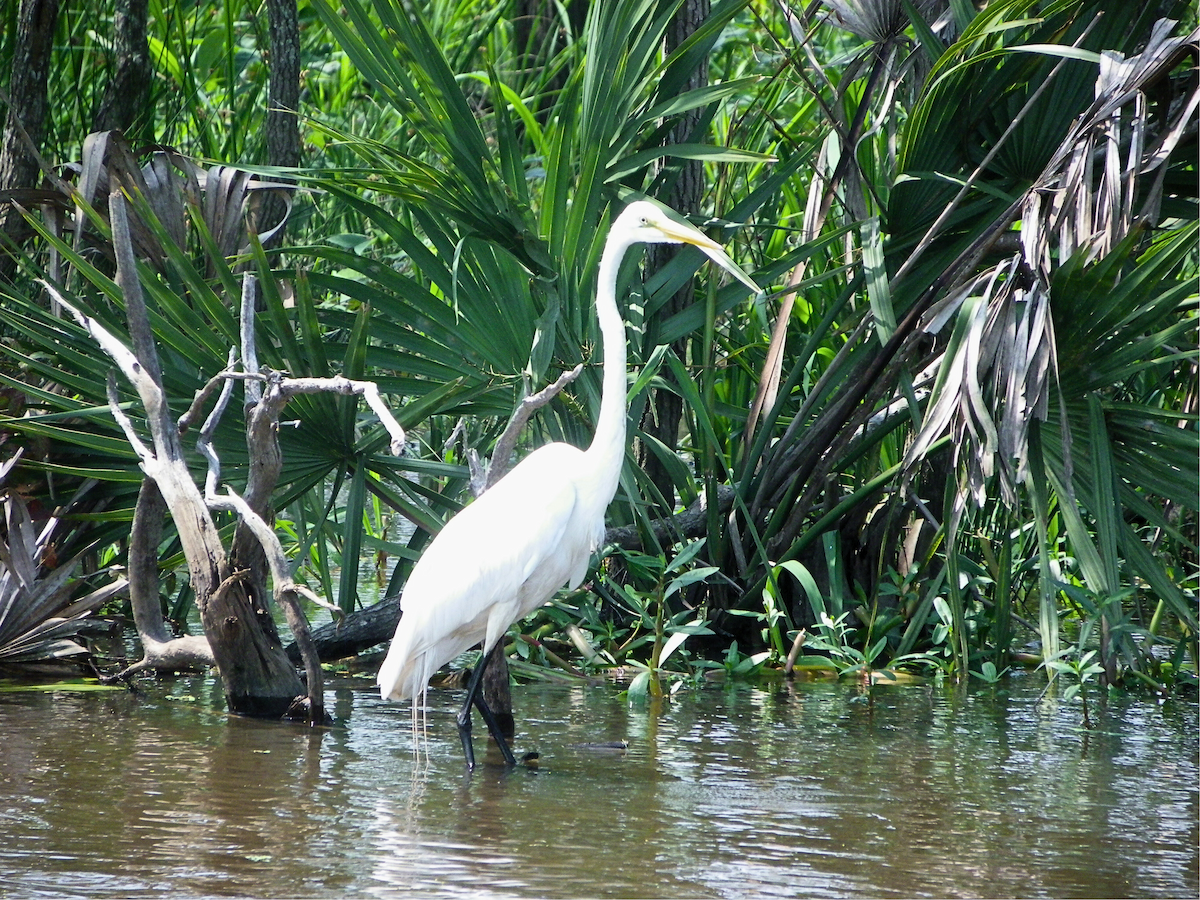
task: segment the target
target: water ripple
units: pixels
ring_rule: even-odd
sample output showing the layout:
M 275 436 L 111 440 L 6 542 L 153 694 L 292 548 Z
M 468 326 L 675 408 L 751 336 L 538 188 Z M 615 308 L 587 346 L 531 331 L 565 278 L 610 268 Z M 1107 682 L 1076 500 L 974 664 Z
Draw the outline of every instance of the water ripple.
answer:
M 1016 682 L 1010 689 L 951 695 L 924 686 L 878 688 L 869 707 L 851 685 L 793 685 L 770 691 L 741 687 L 684 693 L 657 715 L 625 706 L 611 687 L 524 686 L 517 690 L 518 748 L 542 753 L 538 767 L 504 771 L 493 748 L 473 777 L 464 775 L 453 720 L 457 693 L 435 690 L 429 702 L 428 764 L 414 769 L 407 707 L 383 702 L 361 681 L 337 685 L 327 699 L 341 726 L 323 732 L 225 717 L 211 701 L 133 701 L 98 695 L 0 697 L 0 729 L 7 737 L 0 763 L 0 885 L 12 897 L 291 896 L 594 897 L 1193 896 L 1197 894 L 1197 746 L 1194 703 L 1174 711 L 1130 700 L 1108 702 L 1093 733 L 1079 729 L 1077 705 L 1038 701 L 1039 685 Z M 180 682 L 179 694 L 211 698 L 212 682 Z M 581 745 L 627 740 L 625 752 L 589 752 Z

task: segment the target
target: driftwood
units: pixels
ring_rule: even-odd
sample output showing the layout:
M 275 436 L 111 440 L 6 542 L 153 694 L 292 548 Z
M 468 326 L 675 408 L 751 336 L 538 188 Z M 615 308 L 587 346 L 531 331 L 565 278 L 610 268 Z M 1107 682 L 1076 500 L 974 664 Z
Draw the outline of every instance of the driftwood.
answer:
M 206 638 L 198 635 L 173 636 L 167 626 L 159 599 L 158 550 L 167 509 L 166 504 L 154 479 L 147 477 L 142 484 L 131 529 L 128 554 L 129 595 L 135 626 L 143 647 L 143 659 L 114 674 L 103 677 L 106 682 L 123 680 L 143 670 L 171 672 L 205 670 L 217 664 Z
M 78 310 L 49 283 L 44 283 L 53 298 L 72 314 L 116 364 L 143 401 L 153 445 L 146 446 L 120 407 L 114 378 L 109 377 L 110 409 L 162 498 L 158 502 L 147 488 L 141 494 L 147 504 L 146 535 L 138 541 L 140 557 L 134 561 L 145 597 L 157 598 L 157 581 L 151 582 L 149 556 L 156 550 L 154 503 L 164 503 L 174 520 L 183 547 L 207 643 L 223 681 L 227 702 L 232 712 L 271 717 L 300 714 L 317 724 L 325 721 L 322 674 L 299 598 L 325 602 L 291 578 L 288 562 L 265 513 L 278 475 L 279 452 L 275 437 L 281 408 L 296 394 L 323 391 L 364 395 L 391 435 L 394 454 L 403 450 L 404 432 L 382 402 L 375 384 L 344 379 L 291 378 L 258 367 L 253 342 L 253 285 L 249 275 L 243 289 L 241 371 L 232 369 L 236 354 L 231 350 L 230 367 L 206 386 L 179 425 L 172 421 L 162 385 L 159 361 L 137 274 L 123 194 L 114 190 L 109 198 L 118 282 L 124 296 L 133 352 L 97 321 Z M 237 381 L 247 384 L 247 437 L 252 464 L 247 498 L 228 488 L 221 492 L 219 459 L 210 440 Z M 275 600 L 283 606 L 307 672 L 307 690 L 283 649 L 269 614 L 269 595 L 255 584 L 260 579 L 251 568 L 239 568 L 239 557 L 225 552 L 212 517 L 212 510 L 236 512 L 244 542 L 252 537 L 263 568 L 270 572 Z M 200 433 L 197 447 L 209 463 L 203 494 L 192 478 L 183 455 L 181 433 L 219 386 L 219 396 Z M 152 646 L 163 643 L 150 617 L 140 622 Z M 158 648 L 161 658 L 168 659 L 183 645 Z
M 312 630 L 312 639 L 321 662 L 331 662 L 349 657 L 390 640 L 394 633 L 401 616 L 399 595 L 383 599 L 368 607 L 347 614 L 342 620 L 329 623 Z M 301 661 L 299 649 L 294 643 L 287 647 L 288 656 L 297 664 Z
M 672 543 L 682 539 L 697 537 L 705 533 L 707 521 L 708 509 L 705 498 L 700 497 L 681 512 L 671 516 L 652 520 L 649 526 L 659 543 Z M 642 550 L 644 545 L 637 525 L 629 525 L 610 528 L 606 531 L 605 543 L 617 545 L 626 550 Z M 727 514 L 732 507 L 736 489 L 728 485 L 717 485 L 717 508 L 721 514 Z

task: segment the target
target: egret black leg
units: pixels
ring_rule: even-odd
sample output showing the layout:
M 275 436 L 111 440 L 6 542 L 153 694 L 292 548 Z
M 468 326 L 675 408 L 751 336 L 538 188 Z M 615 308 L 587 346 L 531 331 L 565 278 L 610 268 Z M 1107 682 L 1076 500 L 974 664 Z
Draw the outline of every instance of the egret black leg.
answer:
M 481 693 L 475 697 L 474 701 L 481 714 L 490 733 L 497 744 L 505 760 L 506 765 L 511 767 L 516 765 L 516 759 L 504 736 L 492 711 L 483 699 Z
M 482 656 L 472 673 L 467 686 L 467 695 L 463 705 L 457 716 L 457 724 L 468 769 L 474 769 L 475 763 L 472 740 L 471 708 L 473 704 L 479 709 L 489 731 L 498 744 L 508 766 L 516 766 L 515 758 L 499 728 L 492 712 L 483 700 L 480 692 L 483 673 L 491 656 L 499 650 L 503 643 L 497 642 L 487 656 Z

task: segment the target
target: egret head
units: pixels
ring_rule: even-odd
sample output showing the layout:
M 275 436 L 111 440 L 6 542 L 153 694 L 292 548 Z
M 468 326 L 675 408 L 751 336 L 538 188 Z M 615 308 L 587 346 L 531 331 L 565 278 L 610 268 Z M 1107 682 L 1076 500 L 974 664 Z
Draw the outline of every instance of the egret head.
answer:
M 612 233 L 627 235 L 630 242 L 657 243 L 685 243 L 698 247 L 715 262 L 756 293 L 760 293 L 762 289 L 730 258 L 722 246 L 685 221 L 651 202 L 640 200 L 629 204 L 619 216 L 612 226 Z

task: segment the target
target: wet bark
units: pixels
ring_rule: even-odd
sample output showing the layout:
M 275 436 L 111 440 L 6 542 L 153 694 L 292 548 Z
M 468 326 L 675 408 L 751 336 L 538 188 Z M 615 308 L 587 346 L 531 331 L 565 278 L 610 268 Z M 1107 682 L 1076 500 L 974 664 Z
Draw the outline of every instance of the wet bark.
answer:
M 384 599 L 373 605 L 348 614 L 342 622 L 333 622 L 313 629 L 312 636 L 319 658 L 323 662 L 331 662 L 346 658 L 390 640 L 393 635 L 401 617 L 401 598 L 397 596 Z M 299 649 L 294 643 L 287 647 L 288 656 L 296 663 L 301 661 Z
M 515 718 L 513 712 L 509 669 L 505 652 L 497 652 L 491 656 L 491 661 L 485 669 L 481 686 L 484 702 L 492 712 L 501 733 L 508 739 L 515 737 Z

